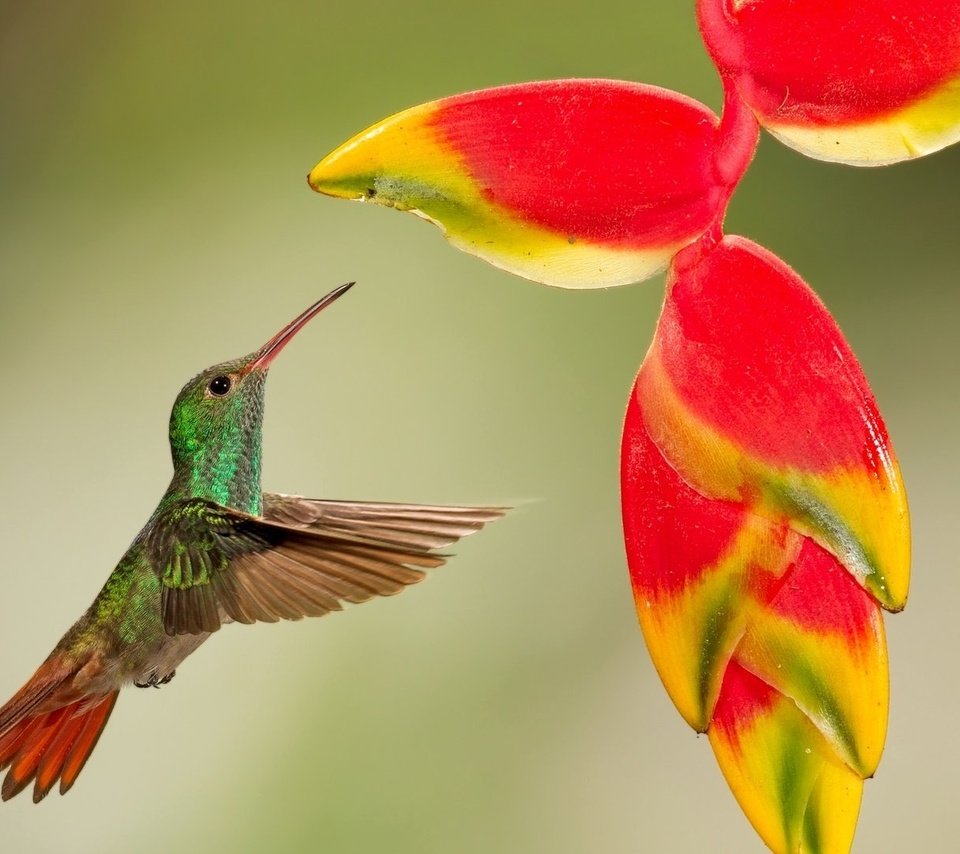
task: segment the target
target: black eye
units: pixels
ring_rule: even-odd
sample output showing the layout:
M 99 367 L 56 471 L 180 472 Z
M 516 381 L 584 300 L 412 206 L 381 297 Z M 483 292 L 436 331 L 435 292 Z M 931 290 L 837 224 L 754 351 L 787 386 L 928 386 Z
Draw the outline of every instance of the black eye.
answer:
M 211 394 L 215 396 L 221 397 L 227 394 L 233 385 L 229 377 L 220 375 L 211 380 L 208 387 Z

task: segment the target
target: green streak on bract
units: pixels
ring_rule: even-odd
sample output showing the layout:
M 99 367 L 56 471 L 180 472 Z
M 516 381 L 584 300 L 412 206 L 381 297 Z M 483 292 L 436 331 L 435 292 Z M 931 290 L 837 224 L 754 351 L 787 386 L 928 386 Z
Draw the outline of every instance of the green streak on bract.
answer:
M 407 176 L 371 172 L 335 180 L 326 180 L 314 186 L 319 192 L 346 199 L 363 201 L 403 211 L 421 210 L 446 222 L 452 216 L 466 216 L 467 205 L 438 184 Z
M 703 635 L 701 639 L 697 678 L 698 720 L 705 731 L 712 709 L 712 701 L 716 698 L 718 677 L 720 671 L 717 665 L 717 659 L 727 646 L 731 633 L 737 626 L 738 606 L 740 599 L 740 587 L 733 579 L 729 579 L 705 604 L 708 610 L 708 615 L 703 626 Z
M 420 209 L 426 211 L 439 208 L 452 211 L 465 209 L 463 203 L 435 184 L 401 176 L 377 176 L 365 193 L 366 200 L 379 204 L 405 209 Z M 373 195 L 368 191 L 373 188 Z
M 846 754 L 845 758 L 854 770 L 861 774 L 865 773 L 854 733 L 851 729 L 836 696 L 824 681 L 801 656 L 796 656 L 789 666 L 790 681 L 797 685 L 796 698 L 797 702 L 817 714 L 817 718 L 811 718 L 811 722 L 821 731 L 825 728 L 830 731 L 822 732 L 828 742 L 834 739 L 839 743 L 841 751 Z M 825 723 L 822 727 L 817 719 L 821 718 Z
M 803 817 L 802 832 L 803 854 L 821 854 L 823 844 L 819 819 L 820 813 L 818 806 L 819 799 L 816 784 L 807 804 Z
M 790 700 L 783 700 L 788 707 L 791 720 L 782 722 L 777 739 L 780 745 L 779 757 L 775 767 L 777 796 L 780 803 L 784 834 L 790 851 L 797 850 L 796 834 L 802 825 L 803 817 L 808 805 L 818 769 L 819 757 L 812 752 L 811 737 L 820 737 Z
M 880 563 L 876 557 L 854 533 L 833 508 L 802 486 L 796 486 L 776 481 L 769 481 L 766 485 L 766 492 L 771 505 L 804 524 L 822 536 L 844 565 L 881 603 L 891 604 L 886 589 L 886 580 L 880 569 Z

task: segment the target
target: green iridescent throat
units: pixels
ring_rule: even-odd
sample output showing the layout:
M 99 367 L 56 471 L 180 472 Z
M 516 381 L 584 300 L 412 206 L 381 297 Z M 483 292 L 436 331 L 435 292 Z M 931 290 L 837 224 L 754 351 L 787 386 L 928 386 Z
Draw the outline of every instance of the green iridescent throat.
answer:
M 256 515 L 262 512 L 261 473 L 263 401 L 264 376 L 250 375 L 238 383 L 235 393 L 228 398 L 216 399 L 204 394 L 205 380 L 194 383 L 197 388 L 186 387 L 174 406 L 170 423 L 170 440 L 175 472 L 167 496 L 182 498 L 202 498 Z

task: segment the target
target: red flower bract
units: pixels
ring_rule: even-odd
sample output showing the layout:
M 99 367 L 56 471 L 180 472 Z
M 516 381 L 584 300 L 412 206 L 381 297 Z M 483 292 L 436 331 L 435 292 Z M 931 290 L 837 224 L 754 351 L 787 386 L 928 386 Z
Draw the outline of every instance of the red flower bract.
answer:
M 875 771 L 884 743 L 888 686 L 885 642 L 879 604 L 898 610 L 904 604 L 908 575 L 908 521 L 899 471 L 872 396 L 853 355 L 825 308 L 797 275 L 772 254 L 741 238 L 727 236 L 717 246 L 706 240 L 680 253 L 670 270 L 667 295 L 654 341 L 639 373 L 624 422 L 621 472 L 624 537 L 638 616 L 656 668 L 679 711 L 696 730 L 708 732 L 719 763 L 743 809 L 766 842 L 776 851 L 818 850 L 816 840 L 832 840 L 824 850 L 844 850 L 853 838 L 863 779 Z
M 453 245 L 518 274 L 545 284 L 587 288 L 623 284 L 645 279 L 663 267 L 674 253 L 720 223 L 729 196 L 753 153 L 759 129 L 747 110 L 730 110 L 742 122 L 734 130 L 695 100 L 658 87 L 610 80 L 559 80 L 500 87 L 446 98 L 405 110 L 365 130 L 323 159 L 309 174 L 310 186 L 323 193 L 412 211 L 439 225 Z
M 741 237 L 726 237 L 718 246 L 693 246 L 677 256 L 671 269 L 667 296 L 655 339 L 636 382 L 648 433 L 679 474 L 705 496 L 749 503 L 768 515 L 783 514 L 834 552 L 885 607 L 898 611 L 906 602 L 909 555 L 908 516 L 899 470 L 873 397 L 855 357 L 829 314 L 807 285 L 777 257 Z
M 960 139 L 960 0 L 872 0 L 862 3 L 827 0 L 698 0 L 698 13 L 705 42 L 713 60 L 765 126 L 786 143 L 814 157 L 861 165 L 879 165 L 929 153 Z
M 571 80 L 502 87 L 443 100 L 433 122 L 445 143 L 460 156 L 468 174 L 483 190 L 483 197 L 521 219 L 558 233 L 608 244 L 641 247 L 673 244 L 707 229 L 716 216 L 724 188 L 714 169 L 718 145 L 717 120 L 698 102 L 657 88 L 603 81 Z

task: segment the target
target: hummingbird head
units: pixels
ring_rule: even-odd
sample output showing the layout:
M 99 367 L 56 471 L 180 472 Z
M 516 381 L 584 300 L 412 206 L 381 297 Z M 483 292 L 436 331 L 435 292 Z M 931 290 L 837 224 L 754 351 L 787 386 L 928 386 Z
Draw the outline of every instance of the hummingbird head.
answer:
M 288 324 L 259 349 L 245 357 L 214 365 L 191 379 L 180 392 L 172 409 L 169 434 L 174 466 L 174 486 L 191 497 L 200 497 L 256 514 L 261 513 L 261 445 L 265 382 L 270 365 L 285 346 L 308 321 L 352 287 L 352 282 L 336 289 L 319 300 Z

